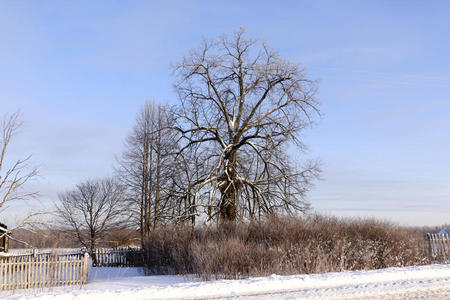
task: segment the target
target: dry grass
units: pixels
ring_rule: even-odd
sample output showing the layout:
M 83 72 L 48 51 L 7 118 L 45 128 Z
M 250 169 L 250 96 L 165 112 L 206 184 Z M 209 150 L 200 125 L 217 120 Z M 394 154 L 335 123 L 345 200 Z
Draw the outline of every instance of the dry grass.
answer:
M 152 232 L 146 243 L 146 260 L 150 270 L 155 273 L 166 274 L 196 274 L 205 279 L 216 278 L 238 278 L 273 274 L 289 274 L 318 273 L 348 270 L 375 269 L 388 267 L 418 265 L 427 263 L 421 234 L 409 229 L 374 220 L 344 220 L 318 216 L 303 218 L 270 218 L 260 222 L 233 224 L 203 228 L 194 228 L 181 226 L 160 228 Z

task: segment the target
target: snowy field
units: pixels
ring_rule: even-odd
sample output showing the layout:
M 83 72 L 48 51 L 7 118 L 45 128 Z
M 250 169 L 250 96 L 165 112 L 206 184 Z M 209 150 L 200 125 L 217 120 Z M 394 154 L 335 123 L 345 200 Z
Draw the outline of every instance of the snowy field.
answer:
M 173 276 L 143 276 L 141 268 L 92 268 L 89 278 L 89 284 L 83 286 L 59 287 L 37 290 L 24 290 L 0 292 L 0 299 L 38 299 L 42 300 L 52 299 L 56 300 L 83 299 L 95 300 L 144 299 L 375 299 L 450 299 L 450 264 L 400 268 L 392 268 L 380 270 L 304 275 L 282 276 L 273 275 L 266 277 L 262 277 L 239 280 L 222 280 L 203 282 L 193 277 Z

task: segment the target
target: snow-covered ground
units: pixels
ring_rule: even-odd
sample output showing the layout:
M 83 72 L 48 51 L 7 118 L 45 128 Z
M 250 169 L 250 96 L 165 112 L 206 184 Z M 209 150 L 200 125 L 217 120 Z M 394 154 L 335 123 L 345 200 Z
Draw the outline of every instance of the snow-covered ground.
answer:
M 89 284 L 83 286 L 61 287 L 56 287 L 49 289 L 0 292 L 0 299 L 9 299 L 13 300 L 24 299 L 53 299 L 57 300 L 80 299 L 98 300 L 141 299 L 275 299 L 450 299 L 450 264 L 400 268 L 390 268 L 381 270 L 303 275 L 283 276 L 273 275 L 266 277 L 251 278 L 240 280 L 222 280 L 203 282 L 193 277 L 173 276 L 143 276 L 141 268 L 92 268 L 89 278 Z

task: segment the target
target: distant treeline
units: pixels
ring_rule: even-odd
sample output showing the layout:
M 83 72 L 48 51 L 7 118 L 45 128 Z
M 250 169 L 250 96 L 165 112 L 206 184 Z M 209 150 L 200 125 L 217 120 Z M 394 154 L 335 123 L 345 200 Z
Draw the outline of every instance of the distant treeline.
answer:
M 16 229 L 12 235 L 10 241 L 10 249 L 25 248 L 80 248 L 81 246 L 75 231 L 67 230 L 60 230 L 40 229 L 38 230 Z M 99 247 L 113 247 L 135 245 L 139 245 L 140 243 L 138 231 L 133 229 L 112 229 L 105 233 L 104 239 L 99 241 Z M 28 242 L 26 243 L 16 241 L 16 240 Z

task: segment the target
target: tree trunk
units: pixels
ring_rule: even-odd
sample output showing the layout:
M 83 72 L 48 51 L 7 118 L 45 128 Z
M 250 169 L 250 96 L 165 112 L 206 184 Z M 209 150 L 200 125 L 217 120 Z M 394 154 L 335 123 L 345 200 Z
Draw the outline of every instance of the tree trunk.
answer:
M 92 264 L 93 266 L 97 266 L 98 264 L 97 258 L 95 252 L 96 243 L 95 245 L 95 239 L 91 237 L 90 250 L 90 255 L 92 259 Z
M 220 219 L 221 222 L 235 222 L 237 218 L 237 206 L 239 191 L 239 184 L 236 179 L 237 175 L 236 170 L 237 156 L 235 152 L 231 153 L 229 158 L 225 159 L 225 170 L 222 176 L 222 181 L 219 185 L 219 189 L 221 193 L 221 199 L 219 207 Z
M 161 106 L 158 106 L 158 123 L 157 127 L 156 150 L 156 185 L 155 190 L 154 213 L 154 217 L 153 228 L 156 228 L 158 222 L 159 216 L 159 211 L 158 211 L 160 203 L 160 197 L 161 175 L 161 153 L 162 149 L 161 142 L 162 127 L 161 120 L 162 116 L 161 115 Z

